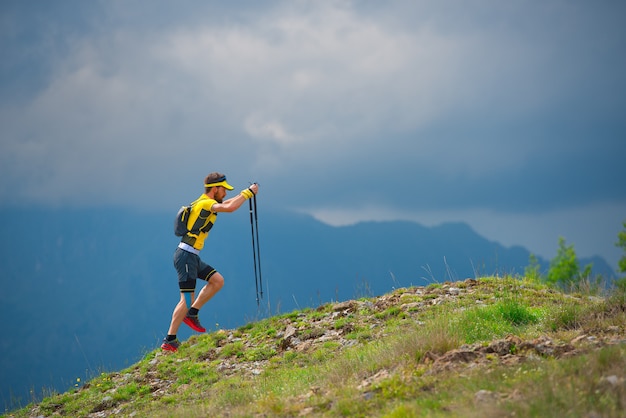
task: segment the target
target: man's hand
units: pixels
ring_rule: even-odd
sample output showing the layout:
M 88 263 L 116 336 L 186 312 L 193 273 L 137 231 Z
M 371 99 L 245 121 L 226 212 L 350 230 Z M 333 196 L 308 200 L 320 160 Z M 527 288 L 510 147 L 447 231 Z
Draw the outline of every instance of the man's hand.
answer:
M 258 191 L 258 185 L 257 183 L 253 183 L 250 187 L 241 191 L 240 193 L 245 199 L 249 199 L 255 196 Z

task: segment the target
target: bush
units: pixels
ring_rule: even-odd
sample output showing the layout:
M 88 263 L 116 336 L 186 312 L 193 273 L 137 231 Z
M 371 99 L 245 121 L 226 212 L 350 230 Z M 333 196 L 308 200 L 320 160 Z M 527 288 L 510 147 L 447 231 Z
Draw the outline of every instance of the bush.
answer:
M 578 283 L 582 279 L 591 276 L 591 265 L 587 265 L 582 273 L 580 272 L 579 263 L 573 245 L 567 246 L 563 237 L 560 237 L 557 255 L 551 260 L 549 269 L 546 280 L 549 285 L 557 285 L 565 289 L 570 288 Z

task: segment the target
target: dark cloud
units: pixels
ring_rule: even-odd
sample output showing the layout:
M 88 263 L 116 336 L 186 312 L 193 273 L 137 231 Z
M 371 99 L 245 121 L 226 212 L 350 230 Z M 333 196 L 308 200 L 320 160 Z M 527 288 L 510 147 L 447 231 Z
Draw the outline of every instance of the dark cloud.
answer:
M 625 153 L 626 63 L 626 32 L 622 20 L 626 6 L 612 2 L 560 1 L 534 4 L 491 1 L 472 5 L 455 1 L 422 4 L 411 1 L 379 2 L 238 2 L 164 1 L 4 2 L 0 5 L 0 98 L 0 198 L 4 204 L 28 203 L 136 205 L 158 192 L 162 208 L 170 208 L 197 191 L 194 181 L 217 167 L 242 186 L 252 179 L 262 183 L 270 205 L 293 207 L 306 212 L 354 211 L 353 219 L 362 219 L 368 207 L 384 201 L 376 216 L 390 218 L 420 213 L 466 214 L 479 224 L 477 213 L 506 217 L 523 214 L 537 215 L 593 207 L 597 216 L 599 205 L 626 206 L 625 166 L 620 160 Z

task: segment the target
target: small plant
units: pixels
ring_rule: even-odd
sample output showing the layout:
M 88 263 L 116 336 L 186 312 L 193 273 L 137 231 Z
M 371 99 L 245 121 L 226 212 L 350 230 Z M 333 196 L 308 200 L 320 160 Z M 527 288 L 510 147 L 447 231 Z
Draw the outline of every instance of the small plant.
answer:
M 243 341 L 235 341 L 225 345 L 222 349 L 221 354 L 220 352 L 220 357 L 224 358 L 235 357 L 241 357 L 243 354 L 245 349 Z
M 577 257 L 573 245 L 567 246 L 563 237 L 559 237 L 559 246 L 557 254 L 551 261 L 549 270 L 546 279 L 549 284 L 559 286 L 566 289 L 579 282 L 583 278 L 588 278 L 591 274 L 592 265 L 587 265 L 581 274 Z
M 277 352 L 273 347 L 265 346 L 259 346 L 261 347 L 251 348 L 245 352 L 245 356 L 246 361 L 257 361 L 266 360 L 275 356 Z
M 334 323 L 333 327 L 337 330 L 344 330 L 348 329 L 349 330 L 353 329 L 352 323 L 353 319 L 354 318 L 348 317 L 344 317 L 337 319 Z
M 391 306 L 384 311 L 376 314 L 375 313 L 375 317 L 379 319 L 384 319 L 402 316 L 404 315 L 404 313 L 401 308 L 402 307 L 396 306 Z
M 521 326 L 536 323 L 538 319 L 536 315 L 526 306 L 515 300 L 506 300 L 496 304 L 495 308 L 505 321 L 515 326 Z
M 228 334 L 226 332 L 222 331 L 217 331 L 211 334 L 210 333 L 210 338 L 213 340 L 214 346 L 219 346 L 221 341 L 225 340 L 228 338 Z
M 569 330 L 578 328 L 583 320 L 585 315 L 584 311 L 578 303 L 568 302 L 558 307 L 553 313 L 549 323 L 551 331 L 564 330 Z
M 618 247 L 623 249 L 625 254 L 622 256 L 618 262 L 618 268 L 620 273 L 626 273 L 626 221 L 624 221 L 622 225 L 623 225 L 623 230 L 618 233 L 618 241 L 614 244 Z
M 541 271 L 540 272 L 541 267 L 536 256 L 531 253 L 529 257 L 529 265 L 525 268 L 524 275 L 526 278 L 534 282 L 540 282 L 542 278 Z

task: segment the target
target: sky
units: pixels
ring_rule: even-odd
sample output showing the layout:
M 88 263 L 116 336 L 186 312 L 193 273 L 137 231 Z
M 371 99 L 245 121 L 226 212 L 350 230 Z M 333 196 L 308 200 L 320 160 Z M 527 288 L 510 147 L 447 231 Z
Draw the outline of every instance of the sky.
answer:
M 271 0 L 266 1 L 72 0 L 0 0 L 0 206 L 36 206 L 46 208 L 111 206 L 174 211 L 201 193 L 204 176 L 213 170 L 223 172 L 237 189 L 255 181 L 260 184 L 259 203 L 268 209 L 287 209 L 310 214 L 329 225 L 345 225 L 368 220 L 411 220 L 427 225 L 464 221 L 482 235 L 507 246 L 520 245 L 547 259 L 556 255 L 559 236 L 574 246 L 578 257 L 601 255 L 616 269 L 623 251 L 614 245 L 626 219 L 626 3 L 617 1 L 550 0 L 546 1 L 454 0 L 339 1 Z

